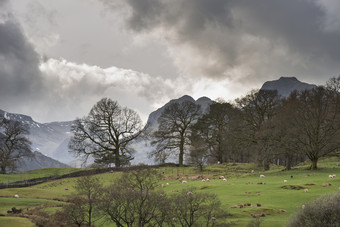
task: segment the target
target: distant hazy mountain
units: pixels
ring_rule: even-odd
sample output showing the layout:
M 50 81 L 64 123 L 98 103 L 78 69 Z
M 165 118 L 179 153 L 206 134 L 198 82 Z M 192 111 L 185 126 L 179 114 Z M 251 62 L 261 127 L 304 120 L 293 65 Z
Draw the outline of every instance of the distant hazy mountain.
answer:
M 22 159 L 22 162 L 21 162 L 17 171 L 20 172 L 37 169 L 46 168 L 54 168 L 65 167 L 69 167 L 69 166 L 65 164 L 48 157 L 37 151 L 33 152 L 33 157 L 26 157 Z
M 295 77 L 281 77 L 277 80 L 269 81 L 265 82 L 261 88 L 261 90 L 277 90 L 279 94 L 283 97 L 288 97 L 291 92 L 295 90 L 299 91 L 312 89 L 317 87 L 316 85 L 312 84 L 305 83 L 300 81 Z
M 66 143 L 69 139 L 71 135 L 70 131 L 73 121 L 63 122 L 39 123 L 35 121 L 29 116 L 24 115 L 20 114 L 9 113 L 0 109 L 0 117 L 4 117 L 8 119 L 19 121 L 26 125 L 28 125 L 30 129 L 30 133 L 29 138 L 32 143 L 32 150 L 37 151 L 44 155 L 57 160 L 60 162 L 67 163 L 76 159 L 68 153 Z M 61 151 L 61 145 L 66 150 Z M 42 168 L 47 168 L 50 166 L 45 166 Z M 36 157 L 42 157 L 37 155 Z
M 154 111 L 149 115 L 147 123 L 152 130 L 157 130 L 158 126 L 158 119 L 161 115 L 164 112 L 165 108 L 174 103 L 181 103 L 187 101 L 200 105 L 201 107 L 202 112 L 205 113 L 208 111 L 209 107 L 213 102 L 210 98 L 206 97 L 202 97 L 196 100 L 194 100 L 191 96 L 185 95 L 177 99 L 173 99 L 171 100 L 163 106 Z

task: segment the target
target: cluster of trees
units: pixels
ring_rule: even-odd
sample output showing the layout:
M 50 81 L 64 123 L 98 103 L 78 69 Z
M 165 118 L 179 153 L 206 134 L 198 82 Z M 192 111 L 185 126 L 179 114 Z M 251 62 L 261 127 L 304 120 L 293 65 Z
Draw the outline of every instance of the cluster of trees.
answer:
M 162 164 L 175 152 L 178 156 L 178 162 L 181 167 L 187 157 L 187 162 L 202 167 L 208 163 L 239 162 L 257 162 L 267 170 L 271 163 L 285 165 L 288 170 L 295 164 L 308 158 L 311 162 L 311 169 L 316 169 L 318 158 L 340 149 L 340 76 L 330 79 L 325 86 L 320 86 L 314 89 L 291 93 L 289 97 L 283 98 L 278 95 L 277 91 L 265 90 L 253 90 L 243 97 L 235 100 L 234 104 L 218 101 L 211 105 L 208 112 L 203 114 L 199 105 L 188 101 L 170 104 L 158 118 L 159 128 L 150 135 L 155 149 L 149 155 Z M 147 127 L 143 127 L 142 122 L 138 114 L 133 110 L 121 107 L 117 102 L 107 98 L 103 98 L 92 108 L 88 116 L 76 120 L 72 128 L 74 135 L 69 144 L 70 151 L 86 158 L 90 156 L 94 157 L 96 163 L 108 165 L 113 164 L 117 167 L 128 164 L 133 158 L 134 151 L 131 147 L 131 142 L 146 134 Z M 29 131 L 29 127 L 19 122 L 1 118 L 0 123 L 0 173 L 16 169 L 19 158 L 32 154 L 29 140 L 27 138 Z
M 149 154 L 156 162 L 165 163 L 171 154 L 176 154 L 181 167 L 185 162 L 197 165 L 201 167 L 208 163 L 239 162 L 256 162 L 268 170 L 271 163 L 283 165 L 288 169 L 307 158 L 311 161 L 311 169 L 316 169 L 318 158 L 340 149 L 340 76 L 330 79 L 325 86 L 320 86 L 314 89 L 301 91 L 293 91 L 288 98 L 281 98 L 277 91 L 267 90 L 252 90 L 246 96 L 236 99 L 234 104 L 218 101 L 210 105 L 209 111 L 203 114 L 199 105 L 186 101 L 179 103 L 174 103 L 166 107 L 158 120 L 158 129 L 150 135 L 154 149 Z M 104 98 L 97 103 L 91 110 L 88 116 L 77 120 L 73 128 L 74 135 L 69 145 L 70 150 L 76 154 L 95 157 L 95 162 L 107 164 L 114 163 L 116 167 L 126 164 L 133 158 L 133 149 L 129 146 L 133 140 L 145 135 L 146 127 L 142 127 L 142 123 L 137 113 L 130 109 L 120 107 L 117 102 Z
M 240 162 L 256 162 L 268 170 L 271 163 L 285 165 L 287 169 L 307 158 L 311 161 L 311 169 L 316 169 L 318 159 L 340 148 L 340 77 L 330 79 L 325 86 L 320 86 L 314 89 L 292 92 L 288 98 L 281 98 L 276 91 L 268 90 L 253 90 L 243 97 L 235 100 L 234 105 L 224 102 L 217 102 L 211 105 L 209 112 L 202 115 L 199 106 L 191 102 L 176 103 L 167 107 L 159 119 L 159 128 L 153 135 L 153 143 L 157 147 L 151 154 L 158 162 L 164 162 L 171 153 L 177 152 L 179 165 L 183 165 L 183 155 L 187 152 L 188 161 L 201 167 L 207 163 Z
M 118 226 L 212 226 L 221 224 L 228 226 L 225 222 L 226 216 L 226 212 L 221 209 L 221 204 L 215 194 L 201 193 L 192 188 L 181 191 L 165 194 L 158 183 L 159 177 L 153 168 L 142 168 L 136 171 L 125 172 L 109 186 L 103 186 L 95 176 L 87 176 L 78 179 L 75 187 L 77 194 L 72 199 L 69 205 L 64 206 L 63 210 L 56 213 L 55 217 L 49 220 L 53 223 L 58 223 L 58 226 L 91 226 L 99 222 L 98 220 L 110 222 Z

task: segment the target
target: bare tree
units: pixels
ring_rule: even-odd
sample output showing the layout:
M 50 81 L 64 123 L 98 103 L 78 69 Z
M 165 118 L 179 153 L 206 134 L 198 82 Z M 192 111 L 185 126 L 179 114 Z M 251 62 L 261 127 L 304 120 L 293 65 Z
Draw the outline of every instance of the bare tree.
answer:
M 206 193 L 202 193 L 198 192 L 195 188 L 187 188 L 189 189 L 184 189 L 178 193 L 174 194 L 170 196 L 169 211 L 169 216 L 173 218 L 170 219 L 170 226 L 214 226 L 217 221 L 222 226 L 230 226 L 224 222 L 227 215 L 225 211 L 221 209 L 221 203 L 215 194 Z M 221 218 L 222 222 L 219 222 Z
M 130 158 L 133 152 L 133 151 L 128 145 L 135 139 L 141 135 L 142 131 L 142 122 L 138 114 L 133 110 L 120 107 L 117 102 L 107 98 L 103 98 L 96 104 L 94 106 L 86 117 L 76 120 L 72 128 L 74 135 L 69 144 L 69 150 L 77 155 L 83 155 L 87 158 L 92 155 L 97 159 L 110 160 L 114 160 L 115 167 L 120 167 L 123 158 L 125 160 Z
M 177 151 L 178 155 L 179 165 L 182 166 L 183 164 L 185 149 L 186 145 L 190 144 L 189 135 L 190 137 L 191 131 L 190 126 L 197 121 L 201 113 L 200 106 L 191 102 L 188 101 L 180 103 L 174 103 L 167 107 L 162 114 L 158 120 L 159 124 L 158 130 L 154 133 L 154 137 L 152 143 L 157 145 L 155 150 L 150 155 L 155 156 L 163 152 L 170 152 Z
M 156 216 L 160 215 L 164 216 L 164 212 L 158 212 L 161 210 L 159 205 L 163 203 L 162 191 L 154 190 L 158 184 L 158 176 L 155 170 L 147 168 L 129 172 L 123 173 L 123 175 L 112 184 L 104 189 L 99 197 L 98 207 L 108 218 L 118 226 L 143 226 L 150 225 L 154 222 L 161 221 L 159 216 L 156 220 Z
M 303 91 L 299 95 L 297 108 L 295 113 L 295 124 L 298 131 L 297 136 L 297 142 L 301 150 L 305 153 L 312 163 L 311 165 L 311 169 L 317 169 L 317 162 L 319 158 L 324 156 L 339 149 L 340 147 L 340 94 L 333 90 L 327 89 L 323 87 L 319 87 L 315 89 Z
M 5 174 L 8 169 L 14 171 L 17 167 L 18 163 L 22 157 L 27 156 L 31 156 L 32 154 L 31 147 L 31 143 L 27 137 L 29 134 L 29 130 L 28 126 L 21 123 L 22 122 L 10 120 L 4 118 L 0 120 L 0 129 L 2 129 L 0 132 L 0 173 Z
M 269 138 L 271 141 L 271 145 L 276 148 L 273 152 L 278 164 L 285 166 L 287 170 L 290 170 L 293 165 L 305 159 L 305 154 L 301 150 L 299 146 L 298 139 L 300 133 L 297 127 L 296 122 L 296 111 L 298 108 L 299 102 L 298 97 L 298 93 L 299 92 L 295 91 L 291 93 L 289 97 L 283 100 L 279 108 L 275 117 L 269 121 L 262 133 L 262 136 Z
M 75 181 L 75 185 L 74 187 L 76 191 L 75 202 L 80 206 L 84 213 L 85 220 L 89 227 L 91 227 L 94 221 L 93 222 L 94 210 L 96 205 L 98 194 L 99 193 L 101 188 L 102 188 L 102 184 L 100 182 L 99 178 L 98 178 L 94 176 L 82 176 L 84 177 L 80 177 Z M 78 215 L 79 214 L 80 210 L 75 209 L 75 213 L 76 211 Z
M 273 147 L 269 145 L 271 141 L 266 137 L 264 137 L 261 131 L 266 124 L 265 123 L 273 118 L 277 113 L 277 108 L 281 101 L 281 99 L 276 90 L 252 90 L 249 94 L 242 98 L 235 100 L 242 113 L 242 116 L 245 123 L 242 135 L 243 139 L 242 143 L 251 148 L 257 151 L 257 160 L 259 164 L 263 165 L 264 169 L 269 169 L 270 160 L 269 160 L 271 152 Z
M 215 163 L 218 162 L 222 163 L 231 159 L 231 155 L 233 148 L 233 136 L 236 126 L 238 126 L 237 116 L 241 113 L 229 103 L 215 103 L 210 105 L 210 109 L 208 113 L 202 116 L 192 127 L 193 134 L 191 138 L 192 146 L 198 146 L 202 149 L 205 142 L 205 147 L 206 156 L 209 156 Z M 194 152 L 190 154 L 196 155 L 199 153 Z M 193 148 L 192 151 L 199 151 L 197 149 Z

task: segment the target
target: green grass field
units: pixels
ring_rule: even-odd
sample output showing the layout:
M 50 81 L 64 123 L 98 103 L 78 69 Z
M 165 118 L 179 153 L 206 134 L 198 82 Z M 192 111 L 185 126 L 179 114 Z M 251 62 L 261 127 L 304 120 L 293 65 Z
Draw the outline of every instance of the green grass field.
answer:
M 156 169 L 164 177 L 159 183 L 159 188 L 163 184 L 165 192 L 170 193 L 185 188 L 196 187 L 198 191 L 213 193 L 217 194 L 222 203 L 222 206 L 230 215 L 227 220 L 234 222 L 237 226 L 245 226 L 254 219 L 250 215 L 263 212 L 267 216 L 260 218 L 262 227 L 285 226 L 291 215 L 300 209 L 302 205 L 324 194 L 340 191 L 340 168 L 337 157 L 330 159 L 324 159 L 319 162 L 319 169 L 314 171 L 307 170 L 308 165 L 303 165 L 296 167 L 290 171 L 283 171 L 282 167 L 272 166 L 271 171 L 262 171 L 252 164 L 240 164 L 214 165 L 206 167 L 203 172 L 199 172 L 196 167 L 185 167 L 181 168 L 171 167 L 167 167 Z M 53 207 L 46 207 L 40 210 L 50 214 L 61 208 L 55 207 L 53 204 L 61 204 L 60 200 L 66 201 L 72 193 L 75 193 L 73 186 L 76 178 L 68 178 L 56 181 L 52 181 L 26 188 L 18 188 L 4 189 L 0 190 L 0 214 L 4 214 L 13 207 L 29 210 L 47 204 Z M 105 185 L 111 184 L 120 173 L 106 173 L 97 175 Z M 15 218 L 11 219 L 2 216 L 0 219 L 0 226 L 7 226 L 1 223 L 12 223 L 10 226 L 20 226 L 23 218 Z M 45 175 L 45 171 L 50 173 L 56 170 L 45 169 L 32 173 L 34 175 Z M 245 204 L 246 203 L 252 204 L 243 208 L 239 208 L 238 204 Z M 223 181 L 217 178 L 222 175 L 226 177 L 228 181 Z M 337 177 L 330 179 L 328 174 L 336 174 Z M 210 179 L 210 181 L 202 182 L 201 177 Z M 183 184 L 178 180 L 184 179 L 189 183 Z M 14 194 L 18 194 L 21 198 L 13 198 Z M 259 178 L 260 174 L 264 174 L 266 178 Z M 31 173 L 27 172 L 22 175 L 30 175 Z M 261 207 L 256 206 L 257 202 L 261 204 Z M 238 208 L 231 208 L 234 204 Z M 103 222 L 99 226 L 106 226 Z M 1 174 L 0 181 L 3 180 Z M 17 220 L 17 225 L 13 224 Z M 303 191 L 307 188 L 308 192 Z M 254 169 L 254 173 L 250 172 Z M 30 221 L 26 219 L 23 221 Z
M 81 169 L 73 168 L 48 168 L 46 169 L 40 169 L 28 171 L 23 173 L 11 174 L 0 174 L 0 183 L 9 183 L 17 181 L 23 181 L 31 179 L 38 178 L 53 176 L 59 176 L 70 173 L 75 172 L 80 170 Z

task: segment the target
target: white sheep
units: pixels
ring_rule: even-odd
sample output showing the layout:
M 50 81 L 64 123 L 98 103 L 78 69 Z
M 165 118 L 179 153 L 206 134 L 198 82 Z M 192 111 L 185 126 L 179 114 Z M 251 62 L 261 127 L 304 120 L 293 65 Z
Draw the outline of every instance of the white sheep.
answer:
M 333 175 L 329 175 L 329 178 L 333 178 Z
M 207 177 L 206 181 L 210 181 L 209 177 L 208 179 Z
M 205 179 L 202 179 L 202 182 L 205 182 Z
M 182 183 L 186 183 L 188 182 L 184 180 L 183 182 L 182 180 Z
M 305 207 L 304 203 L 302 206 L 302 209 L 306 208 Z
M 169 185 L 169 183 L 166 183 L 166 185 Z
M 308 189 L 306 188 L 305 187 L 304 192 L 308 192 Z
M 227 181 L 227 179 L 225 178 L 223 178 L 223 181 Z
M 256 171 L 252 170 L 251 169 L 251 173 L 254 173 Z
M 15 198 L 19 198 L 19 195 L 15 194 L 14 197 Z
M 337 177 L 336 176 L 336 174 L 333 174 L 333 178 Z
M 285 180 L 284 179 L 284 183 L 287 183 L 289 181 Z
M 261 174 L 260 177 L 261 178 L 265 178 L 265 175 Z
M 224 176 L 220 176 L 219 179 L 224 179 L 225 177 Z

